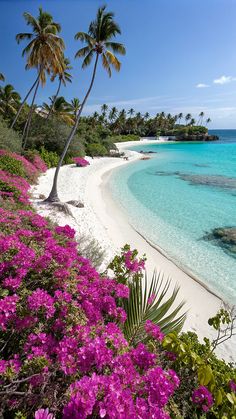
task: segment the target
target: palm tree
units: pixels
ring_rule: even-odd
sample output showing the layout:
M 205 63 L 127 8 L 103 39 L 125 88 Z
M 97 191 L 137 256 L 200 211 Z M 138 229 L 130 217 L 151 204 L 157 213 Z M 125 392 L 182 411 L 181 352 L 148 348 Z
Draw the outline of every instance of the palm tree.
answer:
M 54 96 L 49 98 L 51 102 L 51 104 L 43 103 L 42 109 L 47 112 L 47 114 L 51 111 L 53 115 L 64 121 L 66 123 L 70 125 L 72 125 L 74 121 L 74 119 L 72 115 L 71 114 L 71 105 L 67 102 L 63 96 L 55 98 L 54 99 Z M 53 103 L 53 107 L 52 109 L 52 105 Z
M 112 107 L 109 113 L 109 119 L 111 123 L 114 121 L 117 116 L 117 112 L 118 112 L 116 107 Z
M 48 114 L 47 119 L 49 118 L 52 112 L 53 107 L 56 100 L 59 94 L 62 85 L 62 83 L 65 87 L 67 82 L 71 83 L 72 81 L 72 75 L 67 71 L 72 69 L 72 67 L 70 64 L 70 60 L 64 57 L 62 68 L 57 69 L 55 72 L 51 77 L 51 81 L 54 81 L 57 76 L 59 80 L 58 87 L 58 88 L 54 97 L 54 101 L 52 104 L 52 106 Z
M 5 78 L 3 74 L 1 72 L 0 74 L 0 81 L 5 81 Z
M 194 118 L 191 118 L 189 125 L 191 126 L 195 125 L 196 121 Z
M 205 115 L 203 111 L 201 112 L 200 112 L 199 116 L 198 125 L 202 125 L 204 115 Z
M 190 113 L 189 113 L 185 116 L 186 126 L 188 122 L 189 121 L 190 121 L 192 117 Z
M 17 108 L 20 102 L 21 96 L 15 91 L 13 86 L 9 84 L 7 84 L 7 85 L 0 89 L 0 112 L 4 115 L 2 116 L 7 117 L 8 110 L 14 114 L 18 113 L 17 112 Z
M 144 119 L 147 120 L 150 116 L 150 115 L 147 111 L 144 115 Z
M 183 113 L 182 112 L 178 114 L 177 118 L 179 122 L 180 125 L 180 122 L 183 117 Z
M 28 26 L 31 26 L 33 32 L 21 33 L 16 34 L 16 40 L 18 44 L 22 41 L 30 40 L 29 44 L 23 49 L 22 55 L 27 57 L 26 69 L 30 69 L 35 68 L 37 71 L 37 77 L 24 99 L 12 123 L 11 127 L 13 127 L 18 118 L 19 115 L 23 108 L 23 106 L 30 94 L 35 88 L 27 121 L 27 125 L 25 131 L 26 133 L 25 144 L 27 139 L 35 100 L 40 82 L 43 86 L 46 81 L 46 74 L 58 72 L 63 68 L 63 58 L 64 42 L 58 35 L 61 29 L 60 25 L 53 21 L 53 17 L 46 12 L 43 12 L 42 8 L 39 8 L 39 14 L 38 18 L 33 17 L 30 13 L 25 12 L 23 15 Z
M 80 105 L 80 100 L 77 98 L 73 98 L 71 101 L 70 107 L 72 112 L 73 112 L 74 117 L 76 120 L 76 116 L 80 108 L 81 104 Z
M 210 122 L 211 124 L 211 119 L 208 117 L 206 120 L 206 124 L 207 126 Z
M 104 104 L 101 106 L 101 110 L 103 118 L 105 118 L 107 110 L 108 110 L 108 105 L 106 104 Z
M 89 27 L 88 33 L 83 32 L 79 32 L 75 35 L 75 39 L 86 43 L 86 46 L 78 50 L 75 56 L 77 58 L 83 57 L 82 69 L 86 68 L 91 62 L 94 56 L 95 59 L 91 81 L 88 89 L 83 100 L 75 122 L 75 124 L 66 141 L 65 146 L 55 172 L 52 189 L 47 200 L 51 202 L 59 201 L 57 190 L 57 183 L 59 171 L 70 144 L 76 132 L 80 119 L 81 114 L 91 91 L 94 83 L 99 58 L 101 56 L 103 68 L 107 71 L 109 76 L 111 76 L 111 66 L 117 71 L 119 71 L 122 65 L 114 53 L 125 54 L 125 48 L 122 44 L 112 41 L 112 38 L 116 37 L 116 35 L 121 33 L 119 26 L 114 20 L 114 14 L 111 12 L 106 12 L 106 6 L 98 8 L 96 19 L 92 21 Z
M 132 108 L 130 108 L 127 113 L 129 114 L 127 115 L 130 115 L 131 118 L 134 114 L 135 112 L 136 111 Z

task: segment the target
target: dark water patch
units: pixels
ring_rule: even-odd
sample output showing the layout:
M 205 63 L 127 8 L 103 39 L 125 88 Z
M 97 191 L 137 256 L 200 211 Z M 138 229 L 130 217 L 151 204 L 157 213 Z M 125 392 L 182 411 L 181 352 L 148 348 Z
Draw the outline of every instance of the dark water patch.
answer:
M 185 181 L 189 182 L 190 185 L 200 185 L 214 187 L 222 189 L 232 190 L 236 190 L 236 178 L 232 177 L 229 177 L 221 175 L 217 175 L 195 174 L 191 174 L 183 173 L 178 171 L 174 172 L 162 171 L 157 171 L 156 170 L 155 175 L 160 176 L 176 176 L 181 179 Z
M 235 226 L 232 226 L 228 227 L 222 227 L 213 229 L 213 230 L 202 237 L 203 240 L 210 241 L 215 245 L 220 247 L 229 255 L 235 258 L 236 258 L 236 228 Z

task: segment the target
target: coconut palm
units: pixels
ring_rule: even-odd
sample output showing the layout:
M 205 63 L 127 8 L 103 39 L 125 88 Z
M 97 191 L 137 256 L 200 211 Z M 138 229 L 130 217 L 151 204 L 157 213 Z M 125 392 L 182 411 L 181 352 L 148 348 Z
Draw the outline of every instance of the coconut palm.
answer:
M 18 113 L 17 112 L 17 109 L 19 105 L 21 97 L 20 96 L 14 89 L 14 87 L 10 84 L 6 85 L 0 89 L 0 111 L 2 115 L 6 118 L 9 111 L 14 114 Z
M 116 107 L 112 107 L 109 113 L 109 119 L 111 123 L 115 120 L 117 116 L 117 112 L 118 112 Z
M 108 109 L 108 105 L 107 104 L 103 104 L 101 107 L 101 110 L 103 118 L 107 117 L 106 116 L 106 113 Z
M 72 125 L 74 121 L 73 115 L 71 113 L 71 105 L 67 102 L 63 96 L 60 96 L 55 99 L 54 96 L 49 98 L 51 103 L 52 104 L 43 103 L 42 109 L 48 114 L 51 110 L 52 115 L 53 115 L 64 121 L 66 123 L 70 125 Z
M 71 100 L 70 107 L 72 112 L 74 116 L 75 119 L 76 117 L 76 116 L 80 108 L 81 104 L 80 105 L 80 100 L 78 98 L 74 98 Z
M 183 117 L 183 113 L 182 112 L 177 115 L 177 119 L 179 123 L 179 125 Z
M 210 117 L 209 119 L 208 117 L 206 120 L 206 125 L 208 125 L 211 121 Z
M 150 286 L 146 273 L 144 277 L 129 283 L 129 298 L 122 301 L 122 305 L 127 314 L 127 318 L 124 327 L 124 334 L 127 340 L 133 345 L 134 345 L 141 341 L 143 342 L 147 339 L 147 335 L 145 331 L 145 324 L 148 319 L 159 326 L 164 334 L 167 334 L 174 331 L 180 331 L 186 318 L 186 313 L 179 314 L 183 309 L 184 302 L 180 302 L 177 306 L 176 300 L 179 290 L 179 286 L 176 286 L 170 295 L 169 290 L 171 283 L 171 279 L 165 281 L 163 277 L 154 272 L 150 284 Z M 169 294 L 169 298 L 165 297 Z
M 144 115 L 144 119 L 146 120 L 149 119 L 150 115 L 147 111 Z
M 193 118 L 191 118 L 190 123 L 189 122 L 190 126 L 194 126 L 196 122 L 197 121 Z
M 78 50 L 75 56 L 77 58 L 83 57 L 82 69 L 86 68 L 91 63 L 93 58 L 95 58 L 91 81 L 82 103 L 76 119 L 75 124 L 66 141 L 65 146 L 56 169 L 54 177 L 52 189 L 47 200 L 51 202 L 55 201 L 59 201 L 57 190 L 57 183 L 59 171 L 70 144 L 76 132 L 80 119 L 81 114 L 86 103 L 93 86 L 96 74 L 99 57 L 101 57 L 103 67 L 107 71 L 109 76 L 111 76 L 111 68 L 113 68 L 117 71 L 119 71 L 121 67 L 121 63 L 116 56 L 115 53 L 125 54 L 125 48 L 121 43 L 113 42 L 113 39 L 116 35 L 121 33 L 119 26 L 114 20 L 114 13 L 106 11 L 106 5 L 98 9 L 96 17 L 94 21 L 92 21 L 89 27 L 88 33 L 83 32 L 79 32 L 75 35 L 75 39 L 86 43 L 86 46 Z
M 185 116 L 186 126 L 188 122 L 192 119 L 192 115 L 189 113 Z
M 130 108 L 127 113 L 129 116 L 130 114 L 130 118 L 131 117 L 134 115 L 135 111 L 133 108 Z
M 3 74 L 1 72 L 0 74 L 0 81 L 5 81 L 5 78 Z
M 202 125 L 204 115 L 205 115 L 203 111 L 199 113 L 199 116 L 198 125 Z
M 26 69 L 31 69 L 33 68 L 37 70 L 37 77 L 24 99 L 11 126 L 12 128 L 16 122 L 25 102 L 34 89 L 34 92 L 30 110 L 27 121 L 27 125 L 25 130 L 26 140 L 28 135 L 34 104 L 40 82 L 43 86 L 46 81 L 46 74 L 58 72 L 63 68 L 63 58 L 64 42 L 58 35 L 61 29 L 60 25 L 53 21 L 53 17 L 48 13 L 39 8 L 39 16 L 36 18 L 29 13 L 25 12 L 23 15 L 27 25 L 32 28 L 32 32 L 22 33 L 18 33 L 16 36 L 16 40 L 18 44 L 22 41 L 28 40 L 30 41 L 24 49 L 23 48 L 22 56 L 26 56 L 27 61 L 26 65 Z
M 48 114 L 47 119 L 49 118 L 52 112 L 53 107 L 56 100 L 58 96 L 62 85 L 66 86 L 67 81 L 68 82 L 71 83 L 72 81 L 72 75 L 67 71 L 72 69 L 72 67 L 70 64 L 70 60 L 64 57 L 62 67 L 57 69 L 56 69 L 55 73 L 51 76 L 51 81 L 54 81 L 57 77 L 59 81 L 58 86 L 56 93 L 54 97 L 54 101 L 52 104 L 51 110 L 50 110 Z

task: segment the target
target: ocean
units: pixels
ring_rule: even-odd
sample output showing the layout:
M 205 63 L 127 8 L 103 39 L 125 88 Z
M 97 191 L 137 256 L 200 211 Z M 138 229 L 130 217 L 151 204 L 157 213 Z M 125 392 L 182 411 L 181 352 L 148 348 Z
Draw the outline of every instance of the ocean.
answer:
M 211 133 L 216 134 L 221 138 L 218 142 L 206 143 L 171 143 L 148 145 L 139 145 L 132 147 L 133 150 L 154 151 L 150 160 L 136 161 L 115 170 L 110 179 L 109 184 L 114 200 L 118 202 L 123 211 L 127 214 L 130 224 L 149 240 L 164 250 L 166 254 L 182 268 L 191 272 L 220 296 L 231 303 L 236 303 L 236 255 L 235 248 L 218 240 L 212 240 L 212 231 L 217 228 L 236 227 L 236 130 L 212 130 Z

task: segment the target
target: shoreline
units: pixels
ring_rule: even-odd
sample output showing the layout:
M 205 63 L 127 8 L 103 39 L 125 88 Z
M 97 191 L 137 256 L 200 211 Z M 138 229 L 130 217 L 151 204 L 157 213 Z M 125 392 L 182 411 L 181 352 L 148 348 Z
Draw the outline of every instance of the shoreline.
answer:
M 132 248 L 137 248 L 141 256 L 144 252 L 147 257 L 146 265 L 148 274 L 151 275 L 154 269 L 163 273 L 165 278 L 171 277 L 172 285 L 178 283 L 180 287 L 178 303 L 183 299 L 187 302 L 183 310 L 188 312 L 183 331 L 190 330 L 197 333 L 200 340 L 205 336 L 211 339 L 215 338 L 215 334 L 207 323 L 208 318 L 214 316 L 221 305 L 222 299 L 204 283 L 189 272 L 185 270 L 168 257 L 164 250 L 149 241 L 139 232 L 133 228 L 121 207 L 113 198 L 109 189 L 109 178 L 113 170 L 123 165 L 140 159 L 143 155 L 134 151 L 127 150 L 127 147 L 140 144 L 155 144 L 160 142 L 148 140 L 138 142 L 118 143 L 119 151 L 125 151 L 129 157 L 129 161 L 125 161 L 118 158 L 98 158 L 90 160 L 91 165 L 82 169 L 71 166 L 63 166 L 59 178 L 59 190 L 62 201 L 79 198 L 84 204 L 84 208 L 77 208 L 69 206 L 74 218 L 59 212 L 40 203 L 39 194 L 48 195 L 53 175 L 55 169 L 50 169 L 39 180 L 39 184 L 32 188 L 36 209 L 41 215 L 48 216 L 60 225 L 69 224 L 77 231 L 79 242 L 79 235 L 86 233 L 97 240 L 107 253 L 104 264 L 109 261 L 125 243 L 129 243 Z M 236 339 L 235 337 L 218 348 L 217 355 L 229 361 L 234 361 L 236 356 Z

